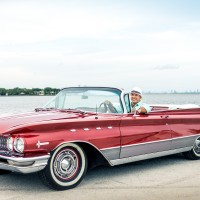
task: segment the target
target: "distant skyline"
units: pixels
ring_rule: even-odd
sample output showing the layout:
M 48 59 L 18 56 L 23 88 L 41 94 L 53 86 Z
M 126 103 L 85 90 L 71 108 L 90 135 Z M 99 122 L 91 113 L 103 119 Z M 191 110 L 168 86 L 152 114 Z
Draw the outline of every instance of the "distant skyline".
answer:
M 119 87 L 128 90 L 135 86 L 141 87 L 144 92 L 166 92 L 175 91 L 180 92 L 200 90 L 200 82 L 199 78 L 200 70 L 200 0 L 161 0 L 103 0 L 99 1 L 91 0 L 56 0 L 0 0 L 0 88 L 12 88 L 16 87 L 25 88 L 43 88 L 47 87 L 60 88 L 71 86 L 106 86 Z

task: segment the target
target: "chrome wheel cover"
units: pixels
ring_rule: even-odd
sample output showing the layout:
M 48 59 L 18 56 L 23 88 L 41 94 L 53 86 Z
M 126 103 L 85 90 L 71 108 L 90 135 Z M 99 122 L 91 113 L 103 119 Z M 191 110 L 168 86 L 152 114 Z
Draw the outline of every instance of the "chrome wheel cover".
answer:
M 55 157 L 53 164 L 53 170 L 57 178 L 61 180 L 62 181 L 68 181 L 74 177 L 75 177 L 79 169 L 79 158 L 75 151 L 74 150 L 70 148 L 66 148 L 59 152 L 58 153 Z
M 200 157 L 200 138 L 197 138 L 195 141 L 193 148 L 194 153 L 198 156 Z

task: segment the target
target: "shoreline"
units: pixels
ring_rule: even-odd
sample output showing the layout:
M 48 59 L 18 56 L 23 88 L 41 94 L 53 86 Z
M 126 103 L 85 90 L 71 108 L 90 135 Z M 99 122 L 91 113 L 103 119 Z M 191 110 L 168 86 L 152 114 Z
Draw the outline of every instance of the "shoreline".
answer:
M 195 95 L 193 94 L 200 95 L 200 93 L 193 93 L 195 92 L 191 93 L 193 92 L 189 93 L 177 93 L 179 92 L 175 93 L 169 93 L 165 92 L 167 93 L 163 92 L 151 92 L 153 93 L 149 92 L 147 93 L 143 93 L 143 95 L 166 95 L 164 94 L 169 95 L 177 95 L 181 94 L 186 95 L 186 94 L 191 95 Z M 42 96 L 40 97 L 48 96 L 52 96 L 52 97 L 56 95 L 56 94 L 54 95 L 0 95 L 0 97 L 19 97 L 17 96 L 21 97 L 34 96 L 34 97 L 37 96 Z

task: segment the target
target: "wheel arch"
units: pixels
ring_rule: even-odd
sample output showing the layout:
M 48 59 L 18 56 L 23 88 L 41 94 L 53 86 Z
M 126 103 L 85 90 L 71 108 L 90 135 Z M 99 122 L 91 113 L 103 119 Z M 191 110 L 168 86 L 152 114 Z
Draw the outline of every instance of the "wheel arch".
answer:
M 200 159 L 200 136 L 197 136 L 195 140 L 193 146 L 191 150 L 186 152 L 183 152 L 183 154 L 187 159 L 194 160 Z
M 79 145 L 84 151 L 86 153 L 88 161 L 88 166 L 89 168 L 93 168 L 100 165 L 108 165 L 112 166 L 112 164 L 110 162 L 102 152 L 95 146 L 88 142 L 82 141 L 69 141 L 61 143 L 54 148 L 51 152 L 55 151 L 58 148 L 62 145 L 66 145 L 67 147 L 67 144 L 72 143 Z

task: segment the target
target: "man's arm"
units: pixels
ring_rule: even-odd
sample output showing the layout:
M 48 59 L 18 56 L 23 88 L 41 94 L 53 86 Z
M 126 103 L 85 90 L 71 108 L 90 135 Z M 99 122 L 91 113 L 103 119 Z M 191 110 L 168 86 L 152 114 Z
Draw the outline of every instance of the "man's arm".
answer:
M 139 113 L 146 114 L 150 112 L 151 111 L 151 107 L 149 105 L 145 104 L 143 104 L 138 110 Z
M 147 112 L 146 108 L 142 107 L 140 107 L 137 111 L 142 114 L 146 114 Z

